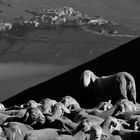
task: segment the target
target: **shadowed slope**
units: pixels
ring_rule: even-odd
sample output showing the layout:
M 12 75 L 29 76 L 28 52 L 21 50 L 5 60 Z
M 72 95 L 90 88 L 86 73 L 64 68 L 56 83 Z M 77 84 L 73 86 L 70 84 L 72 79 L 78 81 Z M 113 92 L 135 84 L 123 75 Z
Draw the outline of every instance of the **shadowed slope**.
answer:
M 10 106 L 14 104 L 20 104 L 25 102 L 31 99 L 36 99 L 34 100 L 39 101 L 43 98 L 48 97 L 58 100 L 63 96 L 66 95 L 70 95 L 72 96 L 79 101 L 80 104 L 84 107 L 91 107 L 96 104 L 96 100 L 95 102 L 93 96 L 91 89 L 84 89 L 80 84 L 80 76 L 82 72 L 86 69 L 89 69 L 94 71 L 98 76 L 112 74 L 121 71 L 126 71 L 130 73 L 135 77 L 138 94 L 137 101 L 140 102 L 139 88 L 140 78 L 140 72 L 139 74 L 140 69 L 139 65 L 140 59 L 139 50 L 140 38 L 138 38 L 125 44 L 120 47 L 101 56 L 93 60 L 73 69 L 50 80 L 42 83 L 34 87 L 32 87 L 26 90 L 7 100 L 3 102 L 6 106 Z

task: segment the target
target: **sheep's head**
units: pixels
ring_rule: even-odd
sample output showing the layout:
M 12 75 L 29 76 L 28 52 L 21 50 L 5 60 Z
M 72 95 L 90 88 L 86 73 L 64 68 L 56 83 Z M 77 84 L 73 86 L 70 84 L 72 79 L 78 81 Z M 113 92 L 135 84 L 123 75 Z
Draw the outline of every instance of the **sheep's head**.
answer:
M 111 133 L 116 130 L 120 131 L 123 127 L 120 121 L 119 121 L 114 117 L 109 117 L 110 127 Z
M 103 105 L 101 109 L 104 111 L 111 109 L 113 106 L 111 103 L 111 100 L 107 101 L 109 102 L 103 102 Z
M 45 122 L 45 117 L 42 113 L 38 108 L 32 108 L 31 111 L 31 117 L 33 121 L 36 121 L 41 123 L 42 124 L 46 123 Z
M 84 87 L 88 87 L 92 79 L 92 82 L 95 82 L 96 78 L 96 76 L 93 72 L 89 70 L 85 70 L 81 75 L 80 81 L 81 81 L 84 86 Z
M 27 108 L 38 107 L 36 106 L 42 105 L 33 100 L 29 100 L 27 103 Z
M 0 111 L 2 111 L 6 109 L 2 103 L 0 103 Z
M 66 96 L 64 97 L 59 101 L 65 105 L 65 107 L 67 107 L 71 110 L 73 106 L 74 110 L 76 107 L 76 109 L 81 107 L 80 106 L 79 103 L 72 97 L 70 96 Z
M 101 140 L 103 138 L 107 137 L 107 136 L 104 132 L 101 126 L 97 125 L 92 125 L 90 132 L 91 139 L 97 140 Z
M 136 107 L 134 103 L 126 99 L 122 99 L 124 100 L 121 100 L 121 105 L 120 103 L 121 107 L 121 111 L 122 113 L 127 112 L 129 112 L 136 111 Z
M 134 127 L 133 125 L 134 128 L 132 129 L 137 130 L 139 131 L 140 127 L 140 120 L 138 119 L 137 118 L 134 122 Z
M 91 120 L 85 119 L 82 121 L 82 124 L 84 132 L 90 131 L 91 128 L 93 124 L 93 122 L 89 121 Z

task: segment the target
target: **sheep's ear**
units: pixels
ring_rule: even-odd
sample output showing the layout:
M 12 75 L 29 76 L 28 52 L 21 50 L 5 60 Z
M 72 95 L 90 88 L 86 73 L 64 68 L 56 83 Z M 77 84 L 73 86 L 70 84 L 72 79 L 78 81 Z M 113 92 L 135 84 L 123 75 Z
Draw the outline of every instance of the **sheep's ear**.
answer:
M 111 104 L 111 100 L 109 100 L 108 103 Z

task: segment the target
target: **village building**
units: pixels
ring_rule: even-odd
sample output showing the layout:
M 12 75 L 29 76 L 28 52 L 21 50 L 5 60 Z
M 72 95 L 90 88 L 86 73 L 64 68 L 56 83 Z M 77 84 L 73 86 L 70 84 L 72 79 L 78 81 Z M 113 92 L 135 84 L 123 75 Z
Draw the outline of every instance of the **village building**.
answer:
M 10 23 L 6 23 L 2 20 L 0 20 L 0 31 L 4 31 L 9 30 L 12 28 L 12 24 Z

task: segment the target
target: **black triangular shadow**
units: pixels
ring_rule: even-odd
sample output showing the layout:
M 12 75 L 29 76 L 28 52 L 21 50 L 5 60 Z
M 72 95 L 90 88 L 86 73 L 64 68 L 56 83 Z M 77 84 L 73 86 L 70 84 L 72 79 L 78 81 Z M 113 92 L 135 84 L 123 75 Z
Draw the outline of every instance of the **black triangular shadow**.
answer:
M 85 107 L 90 107 L 96 104 L 96 100 L 95 100 L 92 92 L 90 89 L 86 89 L 81 86 L 80 81 L 80 76 L 83 71 L 87 69 L 93 70 L 98 76 L 112 74 L 121 71 L 126 71 L 132 74 L 134 77 L 136 81 L 137 89 L 137 95 L 138 93 L 137 101 L 139 102 L 140 100 L 139 89 L 138 89 L 140 81 L 140 63 L 139 65 L 140 59 L 139 49 L 140 45 L 140 38 L 136 38 L 136 39 L 129 42 L 93 60 L 77 67 L 65 73 L 51 79 L 47 81 L 30 88 L 8 99 L 3 102 L 5 106 L 10 106 L 14 104 L 19 104 L 24 103 L 31 99 L 33 99 L 37 101 L 39 101 L 43 98 L 47 97 L 58 100 L 63 96 L 68 95 L 70 95 L 77 99 L 82 106 Z

